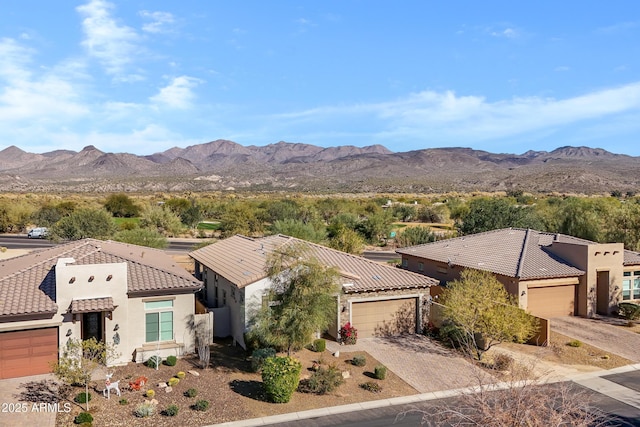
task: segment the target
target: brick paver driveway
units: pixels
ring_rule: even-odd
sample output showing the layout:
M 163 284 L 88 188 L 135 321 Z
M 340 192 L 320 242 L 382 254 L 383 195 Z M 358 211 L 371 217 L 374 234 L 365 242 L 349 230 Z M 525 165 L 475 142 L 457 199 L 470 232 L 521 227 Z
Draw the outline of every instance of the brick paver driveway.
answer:
M 626 330 L 622 327 L 614 325 L 618 319 L 608 318 L 607 317 L 592 319 L 577 317 L 561 317 L 551 319 L 551 329 L 556 332 L 579 340 L 608 352 L 624 357 L 635 362 L 640 362 L 640 334 Z
M 436 342 L 424 336 L 418 335 L 402 335 L 394 337 L 380 337 L 359 339 L 355 346 L 340 346 L 333 342 L 328 341 L 327 346 L 332 352 L 338 350 L 342 353 L 357 351 L 365 351 L 384 365 L 421 393 L 446 390 L 478 385 L 478 376 L 482 373 L 463 358 Z

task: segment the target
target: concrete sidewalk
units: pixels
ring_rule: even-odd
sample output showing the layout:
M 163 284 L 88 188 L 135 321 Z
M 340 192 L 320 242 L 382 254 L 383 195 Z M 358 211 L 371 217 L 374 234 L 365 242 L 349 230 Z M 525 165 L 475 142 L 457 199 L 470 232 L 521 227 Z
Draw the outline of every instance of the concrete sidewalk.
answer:
M 478 391 L 478 387 L 467 387 L 458 389 L 432 392 L 395 398 L 363 402 L 359 403 L 284 414 L 266 417 L 235 421 L 212 425 L 204 427 L 245 427 L 264 426 L 339 414 L 351 413 L 357 411 L 379 408 L 396 405 L 414 404 L 420 402 L 456 396 L 472 392 Z M 550 384 L 569 380 L 637 408 L 640 408 L 640 393 L 609 381 L 601 377 L 614 374 L 640 370 L 640 363 L 610 370 L 605 370 L 577 375 L 570 378 L 555 378 L 537 382 L 541 384 Z M 497 383 L 487 386 L 486 390 L 497 390 L 509 387 L 509 383 Z

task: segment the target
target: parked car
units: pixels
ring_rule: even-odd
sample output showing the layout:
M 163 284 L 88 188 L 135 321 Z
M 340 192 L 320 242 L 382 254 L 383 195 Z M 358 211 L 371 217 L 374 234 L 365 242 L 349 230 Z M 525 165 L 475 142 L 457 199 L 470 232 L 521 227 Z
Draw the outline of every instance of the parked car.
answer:
M 41 238 L 46 238 L 48 233 L 48 229 L 45 227 L 39 227 L 32 229 L 28 232 L 27 237 L 30 238 L 38 238 L 43 239 Z

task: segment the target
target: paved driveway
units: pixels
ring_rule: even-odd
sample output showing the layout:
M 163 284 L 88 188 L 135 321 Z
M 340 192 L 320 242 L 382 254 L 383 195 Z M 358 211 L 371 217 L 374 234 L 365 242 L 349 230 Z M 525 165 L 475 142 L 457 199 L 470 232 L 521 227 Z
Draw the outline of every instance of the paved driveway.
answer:
M 342 353 L 358 351 L 365 351 L 384 365 L 421 393 L 453 389 L 477 385 L 480 372 L 463 358 L 436 342 L 424 336 L 418 335 L 404 335 L 395 337 L 380 337 L 359 339 L 356 345 L 339 346 L 335 342 L 327 341 L 327 346 L 332 352 L 338 350 Z
M 52 384 L 52 374 L 41 375 L 4 380 L 0 380 L 0 427 L 55 427 L 56 411 L 64 409 L 64 403 L 57 400 L 56 389 Z
M 577 339 L 591 345 L 626 358 L 635 362 L 640 362 L 640 334 L 635 333 L 627 330 L 623 327 L 616 326 L 615 323 L 625 323 L 612 318 L 605 317 L 590 319 L 578 317 L 562 317 L 551 319 L 551 329 L 554 331 L 566 336 Z

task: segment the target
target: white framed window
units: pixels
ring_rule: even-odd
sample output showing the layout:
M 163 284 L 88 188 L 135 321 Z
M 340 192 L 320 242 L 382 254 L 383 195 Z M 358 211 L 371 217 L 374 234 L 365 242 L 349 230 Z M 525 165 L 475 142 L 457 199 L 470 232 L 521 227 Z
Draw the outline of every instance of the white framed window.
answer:
M 174 339 L 173 326 L 173 300 L 159 300 L 157 301 L 148 301 L 144 302 L 145 316 L 145 342 L 171 341 Z
M 623 274 L 624 277 L 622 281 L 622 297 L 623 301 L 630 300 L 640 299 L 640 271 L 625 271 Z

